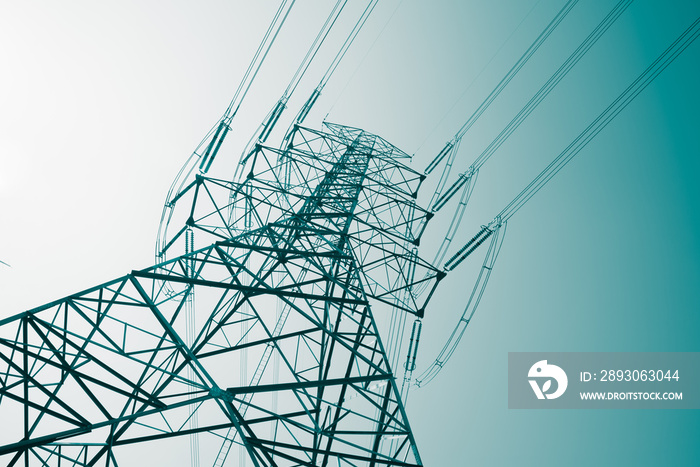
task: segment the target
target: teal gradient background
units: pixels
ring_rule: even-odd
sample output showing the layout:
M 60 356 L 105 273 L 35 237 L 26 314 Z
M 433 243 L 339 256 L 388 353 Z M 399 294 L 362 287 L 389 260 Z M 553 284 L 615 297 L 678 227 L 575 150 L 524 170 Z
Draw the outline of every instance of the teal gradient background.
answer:
M 591 410 L 523 411 L 507 409 L 507 352 L 647 352 L 700 351 L 700 117 L 700 40 L 674 62 L 509 222 L 504 245 L 484 298 L 455 355 L 431 384 L 411 393 L 406 407 L 425 466 L 700 465 L 700 414 L 696 411 Z M 1 318 L 152 264 L 156 230 L 167 189 L 182 163 L 225 108 L 278 2 L 47 2 L 30 2 L 0 4 L 0 50 L 4 71 L 0 76 L 0 258 L 13 268 L 0 267 Z M 560 0 L 386 1 L 379 4 L 307 122 L 317 127 L 322 119 L 368 129 L 415 156 L 412 166 L 421 171 L 476 108 L 565 2 Z M 457 243 L 462 244 L 488 222 L 700 14 L 700 2 L 637 0 L 481 170 Z M 464 170 L 616 3 L 608 0 L 581 1 L 463 139 L 454 172 Z M 321 0 L 300 2 L 281 40 L 263 69 L 236 127 L 236 154 L 280 94 L 329 6 Z M 425 317 L 417 371 L 436 356 L 461 313 L 484 252 L 480 252 L 449 276 Z M 427 259 L 450 219 L 441 211 L 423 240 Z M 289 105 L 294 110 L 307 98 L 323 66 L 318 66 Z M 348 15 L 359 14 L 365 3 L 351 2 Z

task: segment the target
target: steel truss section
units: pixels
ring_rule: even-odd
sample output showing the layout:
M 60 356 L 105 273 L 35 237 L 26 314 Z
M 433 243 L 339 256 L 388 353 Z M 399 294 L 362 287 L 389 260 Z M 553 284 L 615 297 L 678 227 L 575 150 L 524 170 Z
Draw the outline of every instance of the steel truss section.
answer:
M 171 225 L 182 224 L 163 240 L 161 257 L 172 259 L 0 322 L 0 419 L 5 421 L 0 454 L 8 465 L 118 465 L 120 454 L 132 445 L 199 433 L 216 439 L 221 448 L 204 461 L 222 466 L 232 446 L 244 450 L 253 465 L 389 465 L 422 465 L 372 311 L 389 306 L 421 316 L 431 292 L 421 302 L 411 289 L 420 283 L 432 291 L 444 274 L 417 256 L 417 246 L 430 214 L 416 205 L 415 198 L 423 177 L 400 162 L 408 156 L 378 136 L 353 128 L 328 123 L 324 132 L 296 126 L 282 149 L 259 145 L 243 159 L 243 178 L 234 182 L 198 175 L 173 198 Z M 242 361 L 258 362 L 251 376 L 237 371 Z M 185 311 L 189 305 L 195 311 L 190 325 Z M 185 244 L 188 236 L 197 240 L 195 246 Z

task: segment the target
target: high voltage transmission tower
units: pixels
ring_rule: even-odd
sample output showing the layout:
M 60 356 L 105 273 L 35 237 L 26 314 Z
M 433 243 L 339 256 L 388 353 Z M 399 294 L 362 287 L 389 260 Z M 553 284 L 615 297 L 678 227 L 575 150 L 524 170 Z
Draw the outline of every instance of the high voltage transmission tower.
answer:
M 286 104 L 347 2 L 338 0 L 289 85 L 244 152 L 231 179 L 216 178 L 210 172 L 243 99 L 295 1 L 282 2 L 228 109 L 182 169 L 168 194 L 157 241 L 156 265 L 0 321 L 0 457 L 9 465 L 121 465 L 122 459 L 139 463 L 139 445 L 168 446 L 167 441 L 189 439 L 190 465 L 321 466 L 423 466 L 404 406 L 410 388 L 429 383 L 453 353 L 478 304 L 502 243 L 505 223 L 700 34 L 698 19 L 489 223 L 445 260 L 479 170 L 493 152 L 484 153 L 443 194 L 461 137 L 577 2 L 570 0 L 442 152 L 421 173 L 407 166 L 408 155 L 381 137 L 360 129 L 327 122 L 320 131 L 303 125 L 307 115 L 377 2 L 369 2 L 312 94 L 276 146 L 267 142 Z M 435 362 L 413 381 L 422 322 L 439 282 L 484 243 L 488 245 L 483 266 L 459 323 Z M 428 222 L 462 189 L 462 195 L 445 238 L 432 262 L 418 254 Z M 565 64 L 575 63 L 631 2 L 622 0 Z M 433 199 L 421 208 L 419 191 L 428 175 L 445 161 Z M 407 316 L 414 320 L 404 364 L 398 362 Z M 540 101 L 570 68 L 567 64 L 534 96 Z M 508 135 L 537 104 L 528 104 L 504 130 Z M 393 315 L 388 337 L 380 335 L 377 320 Z M 500 145 L 506 136 L 500 135 L 493 144 Z
M 2 410 L 20 420 L 3 439 L 21 439 L 0 451 L 53 464 L 62 459 L 88 466 L 100 459 L 114 462 L 121 446 L 196 432 L 208 432 L 222 440 L 219 465 L 233 443 L 242 447 L 255 465 L 417 465 L 421 463 L 376 324 L 371 302 L 386 303 L 420 317 L 427 300 L 419 301 L 409 291 L 419 281 L 434 287 L 443 273 L 419 259 L 413 251 L 429 213 L 417 207 L 413 197 L 423 177 L 401 163 L 407 155 L 382 139 L 361 130 L 328 124 L 326 133 L 296 126 L 283 150 L 258 145 L 247 164 L 245 181 L 239 184 L 199 175 L 181 194 L 177 202 L 189 215 L 184 229 L 173 236 L 174 245 L 193 231 L 210 245 L 2 322 L 4 372 Z M 243 352 L 258 364 L 250 380 L 242 381 L 236 367 Z M 190 296 L 196 297 L 193 339 L 187 343 L 188 318 L 184 311 Z M 193 412 L 199 417 L 196 429 L 187 427 Z

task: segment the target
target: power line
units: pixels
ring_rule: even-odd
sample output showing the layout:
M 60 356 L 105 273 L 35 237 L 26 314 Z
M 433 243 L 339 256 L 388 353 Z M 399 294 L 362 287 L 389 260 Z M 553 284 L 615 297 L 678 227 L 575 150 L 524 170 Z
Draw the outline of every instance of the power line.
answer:
M 465 173 L 461 175 L 478 171 L 520 125 L 540 104 L 571 70 L 578 63 L 630 5 L 633 0 L 620 0 L 615 6 L 586 38 L 550 77 L 508 124 L 476 159 Z M 440 195 L 446 181 L 446 177 L 443 171 L 443 176 L 431 203 L 432 210 L 436 210 L 443 206 L 456 192 L 455 186 L 463 182 L 459 178 L 445 195 Z M 468 120 L 454 139 L 457 141 L 461 140 L 461 136 L 471 127 Z M 451 159 L 454 159 L 454 154 L 450 154 Z M 472 116 L 477 115 L 476 111 Z
M 663 71 L 689 46 L 695 41 L 700 33 L 700 18 L 698 18 L 637 78 L 591 123 L 518 195 L 500 212 L 498 216 L 505 222 L 511 217 L 577 154 L 631 102 Z
M 371 0 L 363 12 L 363 13 L 358 21 L 355 25 L 331 64 L 321 80 L 320 87 L 324 87 L 327 82 L 328 82 L 350 47 L 355 40 L 360 31 L 376 6 L 379 0 Z
M 348 80 L 336 99 L 336 101 L 330 106 L 329 113 L 330 113 L 343 95 L 345 91 L 364 62 L 369 54 L 373 49 L 378 41 L 385 31 L 388 25 L 394 17 L 399 8 L 403 3 L 404 0 L 400 0 L 399 2 L 370 46 L 363 57 L 360 61 Z M 376 5 L 376 2 L 369 2 L 372 7 L 372 11 Z
M 264 143 L 267 139 L 277 123 L 286 107 L 288 101 L 303 78 L 310 65 L 336 22 L 348 0 L 337 0 L 337 1 L 306 53 L 304 57 L 281 96 L 266 116 L 256 132 L 252 135 L 249 141 L 246 145 L 239 165 L 245 164 L 247 155 L 250 153 L 255 143 Z M 234 180 L 238 179 L 239 173 L 235 173 Z
M 454 212 L 450 227 L 436 253 L 433 264 L 439 264 L 444 258 L 455 234 L 460 225 L 472 191 L 474 187 L 479 170 L 504 142 L 549 94 L 612 25 L 634 0 L 621 0 L 615 6 L 551 76 L 533 96 L 528 102 L 470 166 L 466 171 L 460 174 L 455 182 L 443 193 L 446 180 L 450 172 L 461 141 L 459 134 L 442 150 L 445 154 L 450 153 L 439 183 L 429 205 L 432 212 L 436 212 L 446 205 L 449 200 L 461 190 L 461 199 Z M 550 23 L 549 28 L 559 24 L 556 19 L 574 5 L 567 4 Z M 536 50 L 541 43 L 535 47 L 539 40 L 547 35 L 545 30 L 531 46 Z M 441 159 L 440 155 L 428 166 L 437 165 Z M 471 126 L 468 120 L 461 130 L 468 130 Z M 513 67 L 511 71 L 517 69 Z M 470 118 L 475 116 L 476 112 Z
M 700 18 L 697 18 L 655 61 L 648 67 L 609 105 L 544 169 L 511 201 L 500 212 L 487 227 L 482 228 L 481 232 L 461 248 L 459 252 L 449 259 L 445 264 L 445 269 L 452 270 L 458 266 L 470 253 L 474 251 L 471 247 L 485 235 L 485 229 L 494 231 L 502 224 L 506 222 L 540 190 L 594 138 L 662 72 L 688 47 L 695 41 L 700 34 Z
M 420 145 L 415 152 L 418 152 L 444 121 L 447 117 L 481 76 L 505 46 L 508 43 L 539 4 L 542 0 L 538 0 L 506 39 L 496 51 L 490 59 L 476 76 L 469 84 L 458 98 L 454 100 L 453 104 L 441 119 L 429 133 Z
M 486 98 L 465 122 L 455 136 L 426 168 L 424 173 L 429 174 L 438 166 L 443 159 L 448 158 L 428 207 L 434 212 L 439 210 L 457 193 L 461 190 L 460 201 L 456 207 L 449 227 L 434 257 L 433 264 L 438 264 L 443 261 L 456 232 L 461 224 L 468 202 L 475 185 L 476 179 L 480 165 L 472 164 L 468 170 L 460 174 L 458 178 L 443 195 L 443 191 L 450 173 L 463 136 L 471 127 L 511 81 L 569 13 L 579 0 L 570 0 L 560 10 L 506 74 Z M 421 293 L 423 289 L 419 287 L 417 292 Z
M 491 236 L 492 239 L 478 276 L 464 310 L 447 341 L 431 365 L 418 376 L 414 384 L 418 387 L 424 387 L 434 379 L 453 355 L 479 305 L 498 256 L 501 250 L 506 230 L 506 224 L 504 224 L 494 231 L 495 235 Z
M 257 50 L 226 111 L 222 120 L 226 120 L 228 125 L 236 114 L 248 92 L 278 35 L 288 16 L 296 0 L 292 0 L 285 12 L 284 10 L 289 0 L 283 0 L 267 30 Z
M 524 53 L 471 115 L 458 131 L 455 136 L 428 166 L 425 171 L 426 175 L 431 173 L 440 163 L 446 157 L 447 162 L 441 175 L 430 203 L 432 207 L 440 197 L 451 171 L 458 149 L 461 140 L 468 131 L 524 66 L 574 7 L 578 0 L 570 0 L 562 8 Z M 477 165 L 474 170 L 479 170 Z
M 293 129 L 293 124 L 301 124 L 309 113 L 321 94 L 323 90 L 347 52 L 350 47 L 354 42 L 357 36 L 376 6 L 378 0 L 371 0 L 368 4 L 360 17 L 353 27 L 338 51 L 318 84 L 297 115 L 292 125 L 287 132 L 283 142 L 286 142 Z M 330 108 L 332 109 L 335 104 Z
M 315 39 L 287 88 L 284 94 L 290 96 L 294 91 L 305 74 L 320 48 L 325 41 L 331 29 L 332 29 L 347 3 L 347 0 L 337 0 L 335 5 Z
M 700 18 L 698 18 L 640 75 L 594 120 L 518 195 L 497 215 L 489 226 L 486 226 L 445 263 L 445 270 L 452 271 L 468 256 L 490 237 L 493 237 L 478 277 L 464 311 L 458 322 L 438 356 L 416 380 L 415 385 L 422 388 L 434 379 L 454 353 L 468 326 L 482 297 L 487 282 L 502 246 L 503 235 L 497 235 L 502 228 L 504 232 L 507 221 L 599 133 L 686 49 L 700 36 Z

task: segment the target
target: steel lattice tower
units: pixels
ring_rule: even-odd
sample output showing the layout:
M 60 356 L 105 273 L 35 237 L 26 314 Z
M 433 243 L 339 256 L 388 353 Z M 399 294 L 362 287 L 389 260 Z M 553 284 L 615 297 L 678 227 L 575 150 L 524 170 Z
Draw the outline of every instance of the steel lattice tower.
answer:
M 381 138 L 361 130 L 328 123 L 324 132 L 295 126 L 280 149 L 258 144 L 241 163 L 243 176 L 236 182 L 214 179 L 200 172 L 174 196 L 168 207 L 172 224 L 185 220 L 171 235 L 163 233 L 163 262 L 0 322 L 0 419 L 13 421 L 3 439 L 15 441 L 0 448 L 0 454 L 12 465 L 115 465 L 128 445 L 196 435 L 217 437 L 220 450 L 206 455 L 202 462 L 222 466 L 232 446 L 239 446 L 254 465 L 422 465 L 374 315 L 391 307 L 419 316 L 443 273 L 419 258 L 416 247 L 430 214 L 414 202 L 423 176 L 401 162 L 409 156 Z M 218 133 L 211 137 L 201 163 L 216 154 Z M 252 375 L 238 370 L 244 361 L 258 362 Z
M 338 0 L 288 85 L 256 133 L 229 177 L 215 178 L 209 172 L 249 88 L 295 2 L 283 0 L 223 116 L 186 163 L 167 196 L 157 240 L 155 265 L 0 321 L 0 459 L 10 466 L 93 466 L 144 465 L 146 448 L 161 454 L 170 448 L 180 456 L 188 440 L 191 467 L 236 465 L 235 450 L 240 465 L 271 466 L 422 466 L 404 406 L 409 387 L 428 384 L 453 354 L 478 305 L 501 246 L 507 221 L 565 166 L 700 35 L 700 17 L 688 27 L 479 232 L 448 257 L 480 168 L 630 5 L 632 0 L 620 0 L 466 170 L 451 177 L 461 139 L 576 4 L 568 2 L 421 174 L 406 165 L 409 156 L 380 137 L 359 129 L 327 123 L 322 131 L 301 126 L 378 0 L 370 0 L 278 147 L 267 142 L 293 93 L 347 2 Z M 488 240 L 489 246 L 460 319 L 434 362 L 412 381 L 423 314 L 440 280 Z M 427 222 L 451 201 L 456 205 L 451 221 L 431 263 L 419 256 L 420 241 Z M 427 209 L 416 204 L 421 183 L 442 164 L 442 171 Z M 407 314 L 415 318 L 403 372 L 398 362 Z M 383 341 L 377 321 L 391 313 L 389 338 Z M 404 375 L 400 391 L 396 374 Z

